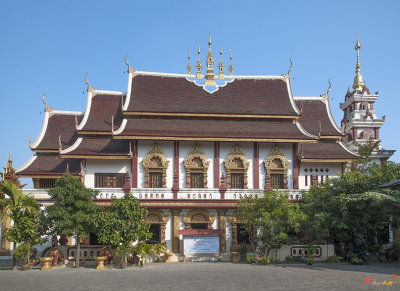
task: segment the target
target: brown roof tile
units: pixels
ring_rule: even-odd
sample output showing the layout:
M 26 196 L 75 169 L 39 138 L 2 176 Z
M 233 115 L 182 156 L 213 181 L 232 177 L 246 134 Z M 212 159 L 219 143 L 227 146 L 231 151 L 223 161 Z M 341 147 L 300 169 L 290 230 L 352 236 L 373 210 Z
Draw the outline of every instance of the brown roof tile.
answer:
M 129 152 L 130 148 L 129 146 L 130 140 L 115 140 L 108 138 L 92 138 L 84 137 L 82 141 L 78 147 L 74 150 L 65 154 L 62 154 L 62 156 L 96 156 L 129 156 Z
M 52 155 L 40 154 L 30 166 L 21 172 L 17 172 L 17 176 L 29 176 L 27 177 L 39 175 L 48 176 L 54 175 L 55 176 L 59 176 L 65 173 L 67 166 L 67 162 L 69 168 L 70 174 L 74 175 L 78 175 L 80 172 L 80 159 L 63 159 L 56 155 Z
M 286 82 L 281 79 L 237 79 L 211 94 L 200 87 L 182 77 L 141 75 L 137 75 L 132 79 L 131 97 L 127 112 L 181 113 L 225 114 L 258 115 L 273 115 L 294 116 L 298 115 L 293 108 L 290 101 Z
M 296 100 L 296 104 L 299 109 L 302 108 L 300 122 L 306 131 L 314 135 L 318 136 L 319 128 L 319 122 L 321 122 L 321 136 L 342 136 L 334 127 L 331 122 L 329 118 L 325 103 L 319 100 Z
M 93 96 L 90 111 L 88 119 L 83 128 L 82 131 L 90 131 L 111 132 L 112 116 L 114 116 L 114 127 L 117 128 L 119 127 L 123 119 L 123 117 L 121 105 L 123 97 L 114 95 L 108 95 L 101 94 Z
M 300 132 L 296 125 L 289 121 L 267 121 L 229 120 L 212 120 L 208 119 L 204 120 L 150 119 L 129 119 L 125 128 L 121 134 L 113 136 L 117 138 L 120 136 L 138 136 L 155 137 L 194 138 L 233 139 L 293 139 L 312 140 L 313 138 L 307 136 Z
M 302 159 L 323 159 L 327 160 L 332 159 L 355 159 L 358 157 L 350 153 L 343 148 L 339 143 L 333 142 L 320 142 L 311 144 L 307 143 L 303 143 L 299 144 L 298 149 L 298 154 L 301 155 Z
M 63 148 L 71 146 L 76 140 L 78 136 L 75 129 L 76 125 L 75 120 L 75 115 L 64 114 L 58 113 L 54 114 L 50 113 L 46 132 L 41 142 L 36 148 L 32 149 L 33 151 L 40 150 L 59 150 L 59 137 L 61 134 L 61 140 Z M 82 119 L 82 115 L 77 115 L 78 123 Z

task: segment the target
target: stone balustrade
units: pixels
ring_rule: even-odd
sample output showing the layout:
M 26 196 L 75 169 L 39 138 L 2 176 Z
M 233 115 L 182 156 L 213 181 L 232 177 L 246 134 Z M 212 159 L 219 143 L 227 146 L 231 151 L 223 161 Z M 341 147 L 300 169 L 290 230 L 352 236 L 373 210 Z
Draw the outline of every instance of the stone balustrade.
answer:
M 180 188 L 178 194 L 177 199 L 221 199 L 221 194 L 218 188 Z M 167 188 L 136 188 L 131 190 L 131 194 L 138 199 L 173 199 L 173 193 L 171 189 Z M 260 189 L 227 189 L 225 195 L 225 199 L 241 199 L 250 196 L 255 197 L 263 193 L 264 190 Z M 122 198 L 125 194 L 121 188 L 95 188 L 98 192 L 96 199 L 103 199 Z M 46 189 L 23 189 L 23 193 L 30 194 L 36 199 L 45 200 L 50 198 Z M 292 200 L 302 200 L 302 192 L 307 191 L 308 190 L 290 189 L 278 189 L 277 191 L 284 193 L 289 193 L 289 198 Z

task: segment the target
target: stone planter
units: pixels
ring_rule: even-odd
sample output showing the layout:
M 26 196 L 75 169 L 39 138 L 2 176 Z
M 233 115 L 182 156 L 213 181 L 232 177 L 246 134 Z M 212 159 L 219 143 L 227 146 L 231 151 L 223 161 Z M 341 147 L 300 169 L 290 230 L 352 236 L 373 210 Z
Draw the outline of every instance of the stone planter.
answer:
M 173 257 L 173 253 L 165 253 L 165 262 L 167 263 L 171 263 L 172 262 L 171 259 L 172 255 Z
M 94 257 L 94 260 L 97 261 L 97 265 L 96 269 L 99 270 L 103 270 L 105 268 L 104 265 L 105 261 L 107 260 L 107 256 L 100 256 L 98 257 Z
M 25 271 L 30 269 L 31 267 L 31 265 L 29 264 L 23 264 L 21 267 L 22 270 Z
M 239 256 L 238 258 L 239 252 L 231 252 L 232 260 L 233 263 L 238 263 L 239 261 Z
M 40 257 L 40 262 L 44 263 L 43 264 L 43 266 L 41 270 L 42 271 L 52 270 L 51 269 L 51 263 L 53 259 L 52 257 Z

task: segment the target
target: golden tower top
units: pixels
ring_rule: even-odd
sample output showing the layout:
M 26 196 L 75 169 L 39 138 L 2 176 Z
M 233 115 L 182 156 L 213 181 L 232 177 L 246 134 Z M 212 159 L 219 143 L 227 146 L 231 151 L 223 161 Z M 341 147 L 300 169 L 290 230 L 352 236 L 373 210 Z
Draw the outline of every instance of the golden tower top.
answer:
M 233 76 L 233 72 L 232 57 L 232 51 L 230 48 L 230 60 L 229 71 L 229 75 L 232 76 Z
M 362 77 L 360 73 L 359 53 L 359 51 L 361 47 L 359 40 L 358 33 L 357 34 L 357 41 L 355 47 L 356 52 L 357 50 L 357 55 L 356 72 L 355 70 L 356 75 L 354 78 L 353 88 L 355 91 L 362 90 L 365 84 L 362 80 Z
M 198 52 L 198 59 L 196 69 L 197 69 L 196 76 L 197 79 L 201 79 L 202 77 L 201 68 L 200 53 L 200 45 L 199 43 Z
M 190 49 L 188 49 L 188 59 L 187 72 L 188 70 L 187 74 L 190 75 L 191 75 L 191 70 L 190 55 Z
M 222 57 L 222 47 L 220 50 L 220 56 L 219 71 L 219 77 L 217 78 L 221 79 L 224 79 L 224 67 Z
M 214 85 L 216 84 L 214 80 L 214 78 L 215 76 L 213 67 L 214 61 L 212 54 L 211 47 L 211 34 L 209 34 L 209 40 L 208 45 L 209 47 L 207 59 L 206 63 L 207 69 L 206 76 L 205 74 L 206 81 L 205 85 Z

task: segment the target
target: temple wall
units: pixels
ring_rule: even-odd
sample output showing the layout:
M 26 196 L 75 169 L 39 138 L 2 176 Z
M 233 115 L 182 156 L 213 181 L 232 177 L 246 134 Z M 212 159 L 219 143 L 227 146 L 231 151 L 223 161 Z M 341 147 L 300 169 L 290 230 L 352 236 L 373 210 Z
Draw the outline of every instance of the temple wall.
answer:
M 145 157 L 150 150 L 154 143 L 154 141 L 139 140 L 138 143 L 138 188 L 145 188 L 144 180 L 145 174 L 142 162 Z M 168 188 L 172 188 L 173 184 L 173 165 L 174 143 L 171 141 L 156 141 L 166 156 L 168 161 L 169 161 L 168 168 L 166 173 L 167 177 L 167 181 L 166 186 Z
M 91 188 L 95 188 L 95 173 L 124 173 L 128 172 L 131 177 L 131 169 L 130 160 L 104 160 L 86 159 L 86 165 L 85 169 L 86 173 L 85 178 L 85 186 Z
M 308 171 L 306 173 L 305 169 L 311 169 L 309 168 L 316 169 L 324 169 L 323 175 L 325 180 L 327 174 L 329 178 L 338 177 L 342 172 L 342 163 L 301 163 L 300 165 L 299 178 L 299 188 L 302 189 L 309 189 L 311 185 L 311 180 L 310 176 L 312 175 L 312 172 Z M 322 181 L 321 180 L 320 175 L 321 177 L 321 172 L 319 171 L 314 173 L 318 176 L 318 182 Z M 305 180 L 305 176 L 307 175 L 307 176 L 308 181 L 306 186 Z M 326 173 L 325 169 L 329 169 L 328 173 L 327 171 Z

